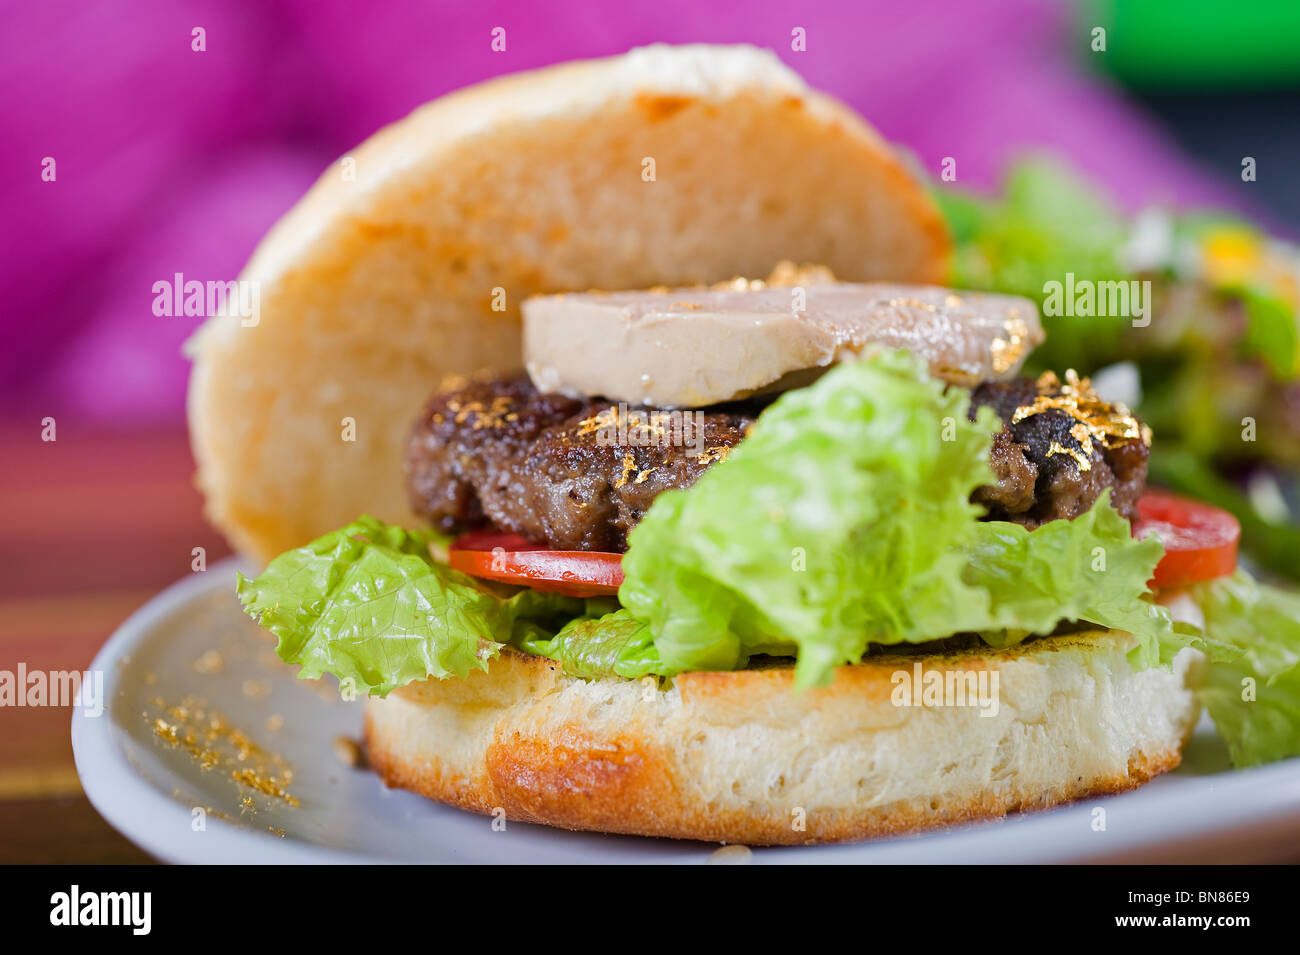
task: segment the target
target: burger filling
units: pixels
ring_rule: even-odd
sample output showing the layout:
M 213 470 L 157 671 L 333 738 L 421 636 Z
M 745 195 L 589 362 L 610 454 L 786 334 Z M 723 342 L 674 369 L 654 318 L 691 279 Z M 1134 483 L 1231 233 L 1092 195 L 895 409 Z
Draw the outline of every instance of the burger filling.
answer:
M 540 393 L 525 375 L 467 384 L 435 394 L 414 428 L 407 454 L 408 487 L 415 512 L 447 533 L 492 526 L 559 550 L 626 551 L 628 534 L 662 491 L 688 487 L 740 443 L 763 409 L 753 400 L 695 410 L 673 410 Z M 1121 407 L 1106 403 L 1071 374 L 1064 384 L 1050 375 L 984 383 L 974 390 L 968 417 L 973 421 L 980 406 L 989 406 L 1003 422 L 988 455 L 996 483 L 980 486 L 971 498 L 988 509 L 987 519 L 1011 521 L 1032 528 L 1053 520 L 1080 516 L 1108 489 L 1111 503 L 1126 519 L 1133 520 L 1146 477 L 1150 438 L 1136 418 Z

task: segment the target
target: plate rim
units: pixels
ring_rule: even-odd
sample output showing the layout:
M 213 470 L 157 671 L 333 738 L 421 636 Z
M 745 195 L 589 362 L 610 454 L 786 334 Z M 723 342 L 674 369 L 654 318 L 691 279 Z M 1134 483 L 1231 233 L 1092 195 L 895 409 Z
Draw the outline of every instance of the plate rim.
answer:
M 140 818 L 187 827 L 191 813 L 135 772 L 119 737 L 122 732 L 112 718 L 110 705 L 97 717 L 89 717 L 80 706 L 72 711 L 71 734 L 74 762 L 83 791 L 92 805 L 117 832 L 159 860 L 175 864 L 239 864 L 265 861 L 257 857 L 272 851 L 283 864 L 395 864 L 401 860 L 278 838 L 272 834 L 234 825 L 218 817 L 209 817 L 204 825 L 220 834 L 222 838 L 197 840 L 193 852 L 180 853 L 176 839 L 152 835 L 163 827 L 135 824 Z M 130 659 L 130 650 L 163 619 L 186 606 L 190 600 L 219 588 L 207 574 L 249 569 L 248 561 L 233 555 L 165 587 L 127 617 L 94 656 L 89 668 L 104 673 L 104 701 L 114 700 L 119 689 L 120 667 Z

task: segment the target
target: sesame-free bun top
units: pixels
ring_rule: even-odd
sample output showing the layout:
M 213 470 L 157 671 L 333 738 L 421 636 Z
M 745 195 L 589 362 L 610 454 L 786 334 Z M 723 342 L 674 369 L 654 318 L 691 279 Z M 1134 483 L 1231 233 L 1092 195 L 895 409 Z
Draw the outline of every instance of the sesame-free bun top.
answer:
M 332 166 L 260 244 L 240 278 L 258 284 L 259 310 L 255 326 L 234 315 L 211 317 L 190 344 L 189 422 L 208 516 L 240 550 L 263 561 L 368 512 L 390 522 L 414 524 L 402 482 L 403 443 L 425 397 L 447 376 L 521 368 L 519 304 L 532 293 L 710 283 L 740 275 L 764 276 L 782 259 L 825 264 L 841 279 L 939 282 L 945 275 L 949 242 L 941 217 L 918 181 L 875 132 L 845 105 L 810 89 L 770 53 L 747 46 L 652 46 L 607 59 L 571 63 L 494 80 L 436 100 L 380 132 Z

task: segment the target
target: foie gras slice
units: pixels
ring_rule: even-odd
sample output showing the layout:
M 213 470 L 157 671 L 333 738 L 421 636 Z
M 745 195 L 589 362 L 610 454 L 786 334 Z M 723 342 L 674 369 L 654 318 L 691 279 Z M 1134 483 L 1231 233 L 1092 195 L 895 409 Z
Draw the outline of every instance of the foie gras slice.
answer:
M 1044 340 L 1037 307 L 1026 298 L 914 285 L 826 282 L 791 288 L 740 280 L 725 286 L 532 296 L 523 303 L 524 360 L 529 374 L 539 390 L 667 407 L 699 407 L 806 384 L 834 363 L 852 360 L 881 347 L 906 349 L 926 360 L 934 376 L 964 386 L 1015 376 L 1028 353 Z

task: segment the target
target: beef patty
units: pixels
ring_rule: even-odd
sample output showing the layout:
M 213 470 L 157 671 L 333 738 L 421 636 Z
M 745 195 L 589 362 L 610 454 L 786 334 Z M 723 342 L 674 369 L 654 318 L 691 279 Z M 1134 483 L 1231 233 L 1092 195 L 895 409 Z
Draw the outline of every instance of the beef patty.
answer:
M 973 421 L 979 406 L 990 406 L 1003 421 L 1003 430 L 995 436 L 989 460 L 997 482 L 978 488 L 972 497 L 989 508 L 988 519 L 1016 521 L 1031 528 L 1055 519 L 1071 519 L 1088 510 L 1105 489 L 1111 488 L 1111 504 L 1130 522 L 1136 518 L 1136 504 L 1146 482 L 1150 435 L 1138 419 L 1122 407 L 1105 403 L 1071 372 L 1063 384 L 1049 372 L 1036 380 L 1024 378 L 1001 383 L 986 382 L 974 390 L 969 414 Z
M 489 524 L 561 550 L 625 551 L 627 534 L 661 492 L 689 486 L 714 462 L 722 458 L 741 441 L 757 416 L 758 406 L 749 403 L 701 412 L 664 410 L 539 393 L 525 376 L 473 384 L 433 396 L 413 432 L 407 454 L 408 485 L 415 510 L 445 532 Z
M 475 383 L 434 394 L 414 428 L 406 453 L 408 486 L 414 510 L 442 531 L 452 532 L 489 525 L 562 550 L 625 551 L 627 536 L 660 492 L 691 486 L 710 465 L 723 457 L 742 440 L 761 409 L 755 402 L 740 403 L 699 411 L 673 411 L 539 393 L 525 375 Z M 1147 444 L 1143 439 L 1093 438 L 1081 431 L 1077 396 L 1071 397 L 1069 384 L 1052 392 L 1050 380 L 982 384 L 974 393 L 971 412 L 989 404 L 1005 422 L 989 454 L 997 483 L 977 489 L 973 499 L 989 507 L 989 517 L 1034 526 L 1054 518 L 1078 516 L 1109 486 L 1115 506 L 1131 520 L 1145 479 Z M 1022 414 L 1043 398 L 1061 405 Z M 1087 404 L 1084 409 L 1097 416 L 1101 409 Z

